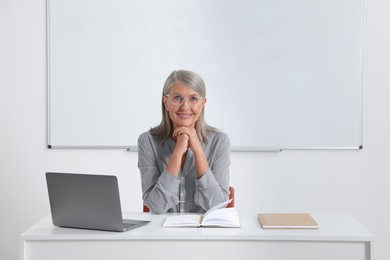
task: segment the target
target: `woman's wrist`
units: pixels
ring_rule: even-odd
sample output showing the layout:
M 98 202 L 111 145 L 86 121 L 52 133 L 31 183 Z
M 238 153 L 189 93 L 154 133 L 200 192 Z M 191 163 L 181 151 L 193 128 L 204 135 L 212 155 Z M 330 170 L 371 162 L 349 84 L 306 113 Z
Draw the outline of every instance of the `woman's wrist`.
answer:
M 209 165 L 206 157 L 202 149 L 197 153 L 194 152 L 196 169 L 196 173 L 197 179 L 201 178 L 208 170 L 209 169 Z
M 173 175 L 173 176 L 178 177 L 179 175 L 181 164 L 181 163 L 184 153 L 177 149 L 175 149 L 171 155 L 170 159 L 166 167 L 167 171 Z

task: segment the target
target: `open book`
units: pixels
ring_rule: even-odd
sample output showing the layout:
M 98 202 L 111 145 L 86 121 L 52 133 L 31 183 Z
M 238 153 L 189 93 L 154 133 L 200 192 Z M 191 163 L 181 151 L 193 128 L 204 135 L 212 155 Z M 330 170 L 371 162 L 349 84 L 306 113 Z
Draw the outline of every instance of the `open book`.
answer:
M 240 223 L 239 218 L 237 212 L 235 208 L 224 208 L 232 201 L 230 200 L 215 206 L 211 208 L 204 214 L 187 214 L 172 216 L 167 217 L 162 227 L 240 227 Z

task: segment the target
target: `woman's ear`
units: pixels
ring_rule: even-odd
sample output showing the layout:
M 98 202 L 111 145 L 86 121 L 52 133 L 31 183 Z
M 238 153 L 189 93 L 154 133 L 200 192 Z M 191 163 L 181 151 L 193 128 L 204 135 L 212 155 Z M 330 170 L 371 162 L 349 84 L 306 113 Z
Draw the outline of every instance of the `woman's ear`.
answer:
M 162 97 L 162 101 L 167 112 L 168 111 L 169 113 L 168 105 L 167 107 L 167 102 L 168 98 L 167 97 L 163 95 Z

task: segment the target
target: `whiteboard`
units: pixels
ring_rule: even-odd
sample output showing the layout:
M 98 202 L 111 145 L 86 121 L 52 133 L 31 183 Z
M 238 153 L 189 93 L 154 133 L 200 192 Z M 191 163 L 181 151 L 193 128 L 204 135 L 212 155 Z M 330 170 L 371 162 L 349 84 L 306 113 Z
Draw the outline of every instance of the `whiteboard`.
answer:
M 293 1 L 275 0 L 192 0 L 188 1 L 172 0 L 159 1 L 99 0 L 47 0 L 48 120 L 48 146 L 52 148 L 128 148 L 136 150 L 138 136 L 161 122 L 161 96 L 163 84 L 170 73 L 177 69 L 188 69 L 199 73 L 205 81 L 207 89 L 207 102 L 205 108 L 206 121 L 230 135 L 233 150 L 256 151 L 280 149 L 359 149 L 362 144 L 362 2 L 355 0 L 297 0 Z

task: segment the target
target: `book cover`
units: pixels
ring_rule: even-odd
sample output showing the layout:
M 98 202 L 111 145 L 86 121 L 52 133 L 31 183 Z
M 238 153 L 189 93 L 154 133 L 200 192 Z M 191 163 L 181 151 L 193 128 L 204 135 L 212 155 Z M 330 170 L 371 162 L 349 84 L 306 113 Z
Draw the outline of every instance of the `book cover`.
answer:
M 269 213 L 259 213 L 258 218 L 262 228 L 267 229 L 318 229 L 319 227 L 318 223 L 312 218 L 310 214 L 306 213 L 273 213 L 275 214 Z

